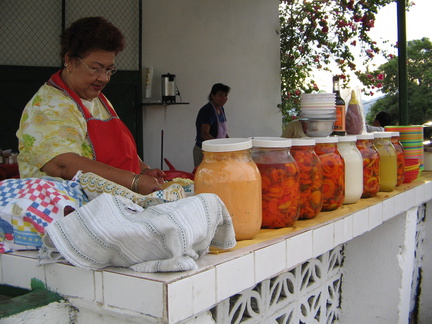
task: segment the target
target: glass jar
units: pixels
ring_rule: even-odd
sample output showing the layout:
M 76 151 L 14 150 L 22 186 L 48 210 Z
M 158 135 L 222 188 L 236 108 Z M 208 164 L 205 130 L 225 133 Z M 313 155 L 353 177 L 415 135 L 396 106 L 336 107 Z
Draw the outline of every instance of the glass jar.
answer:
M 299 169 L 300 199 L 300 208 L 299 219 L 303 220 L 306 219 L 311 219 L 318 215 L 322 208 L 323 203 L 322 188 L 323 178 L 321 161 L 314 150 L 315 144 L 315 139 L 302 139 L 292 139 L 291 154 L 297 163 Z
M 345 191 L 343 204 L 350 204 L 355 203 L 361 198 L 363 190 L 363 160 L 362 156 L 360 152 L 356 146 L 357 136 L 340 136 L 338 139 L 338 149 L 344 160 L 345 164 Z
M 397 180 L 396 187 L 400 186 L 404 181 L 405 175 L 405 164 L 404 160 L 405 160 L 404 150 L 402 145 L 400 141 L 400 133 L 398 132 L 388 132 L 391 133 L 391 142 L 393 145 L 396 151 L 397 161 Z
M 256 137 L 252 139 L 252 158 L 260 171 L 262 184 L 262 228 L 279 228 L 293 226 L 299 217 L 300 203 L 299 173 L 297 164 L 290 153 L 291 139 L 280 138 Z
M 196 170 L 194 184 L 196 194 L 205 193 L 212 193 L 217 194 L 226 206 L 231 216 L 237 240 L 253 239 L 259 231 L 261 227 L 262 217 L 262 204 L 261 181 L 260 173 L 255 163 L 251 157 L 251 151 L 252 143 L 251 139 L 233 138 L 227 138 L 223 139 L 216 139 L 204 141 L 202 146 L 204 158 Z
M 374 135 L 371 133 L 367 134 L 357 135 L 357 141 L 356 145 L 360 152 L 362 156 L 363 162 L 363 187 L 362 198 L 370 198 L 376 196 L 380 188 L 379 178 L 380 168 L 380 159 L 379 154 L 374 144 Z
M 390 132 L 374 132 L 374 143 L 378 151 L 380 158 L 380 191 L 387 192 L 393 191 L 395 189 L 397 181 L 397 158 L 396 151 L 391 141 L 391 136 Z
M 345 163 L 337 147 L 338 142 L 338 138 L 334 136 L 330 137 L 321 137 L 315 138 L 316 143 L 315 147 L 315 151 L 322 163 L 323 177 L 323 185 L 322 189 L 323 197 L 323 202 L 322 211 L 329 211 L 337 209 L 343 204 L 345 187 Z

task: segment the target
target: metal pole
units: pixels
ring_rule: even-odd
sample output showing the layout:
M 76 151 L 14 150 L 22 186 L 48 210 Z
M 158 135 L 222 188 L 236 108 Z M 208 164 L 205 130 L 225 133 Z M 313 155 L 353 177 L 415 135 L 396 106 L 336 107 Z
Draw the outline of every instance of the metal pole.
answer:
M 408 95 L 407 86 L 408 82 L 407 65 L 407 57 L 406 34 L 406 23 L 405 10 L 406 12 L 405 1 L 407 0 L 397 0 L 398 33 L 398 69 L 399 91 L 399 117 L 400 125 L 408 125 L 409 122 L 408 117 Z

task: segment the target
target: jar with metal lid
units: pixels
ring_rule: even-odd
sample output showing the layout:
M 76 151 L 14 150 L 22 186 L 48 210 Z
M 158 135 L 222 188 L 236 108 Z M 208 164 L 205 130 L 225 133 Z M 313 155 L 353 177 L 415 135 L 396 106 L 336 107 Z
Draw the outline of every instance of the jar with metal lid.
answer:
M 224 139 L 215 139 L 204 141 L 202 145 L 203 153 L 203 160 L 198 167 L 195 173 L 194 185 L 196 194 L 203 193 L 213 193 L 218 195 L 226 206 L 231 216 L 237 240 L 253 239 L 259 231 L 261 227 L 262 217 L 262 201 L 261 178 L 260 173 L 256 165 L 251 156 L 252 140 L 240 138 L 226 138 Z
M 322 186 L 323 180 L 322 165 L 321 161 L 314 150 L 315 146 L 315 139 L 298 138 L 300 139 L 292 139 L 291 154 L 298 165 L 300 177 L 299 176 L 300 192 L 300 208 L 299 219 L 303 220 L 306 219 L 311 219 L 318 215 L 322 208 L 323 203 Z
M 397 181 L 397 158 L 396 151 L 391 141 L 391 134 L 388 132 L 374 132 L 374 143 L 377 149 L 380 156 L 380 191 L 387 192 L 392 191 L 395 189 Z
M 351 204 L 357 202 L 361 198 L 363 190 L 363 159 L 361 154 L 356 145 L 357 138 L 354 134 L 350 136 L 340 136 L 338 139 L 338 149 L 344 160 L 345 164 L 345 189 L 344 200 L 343 204 Z
M 323 185 L 322 189 L 323 197 L 323 204 L 322 211 L 328 211 L 337 209 L 343 204 L 345 188 L 345 164 L 343 158 L 338 149 L 338 137 L 334 136 L 329 137 L 321 137 L 315 138 L 316 143 L 315 147 L 315 151 L 322 163 L 323 177 Z
M 404 181 L 405 175 L 405 159 L 404 150 L 402 145 L 400 141 L 400 133 L 391 131 L 391 142 L 393 145 L 396 151 L 397 161 L 397 180 L 396 187 L 400 186 Z
M 297 164 L 290 153 L 291 139 L 268 137 L 256 137 L 252 139 L 252 158 L 260 171 L 262 184 L 262 228 L 279 228 L 292 226 L 298 220 L 300 205 L 299 174 Z
M 363 162 L 363 187 L 362 198 L 370 198 L 376 196 L 379 190 L 380 186 L 379 180 L 380 166 L 380 159 L 379 154 L 374 144 L 374 135 L 371 133 L 367 134 L 357 135 L 357 140 L 356 145 L 360 152 L 362 156 Z

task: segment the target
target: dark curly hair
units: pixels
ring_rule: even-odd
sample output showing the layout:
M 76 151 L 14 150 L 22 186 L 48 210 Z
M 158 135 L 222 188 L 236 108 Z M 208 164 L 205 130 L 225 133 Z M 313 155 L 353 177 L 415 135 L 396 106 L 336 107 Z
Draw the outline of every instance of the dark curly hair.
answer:
M 117 54 L 125 48 L 125 38 L 118 28 L 102 17 L 87 17 L 78 20 L 72 23 L 69 28 L 66 29 L 61 36 L 61 50 L 60 54 L 63 61 L 65 54 L 69 54 L 70 57 L 78 57 L 83 58 L 91 51 L 96 49 L 115 52 Z

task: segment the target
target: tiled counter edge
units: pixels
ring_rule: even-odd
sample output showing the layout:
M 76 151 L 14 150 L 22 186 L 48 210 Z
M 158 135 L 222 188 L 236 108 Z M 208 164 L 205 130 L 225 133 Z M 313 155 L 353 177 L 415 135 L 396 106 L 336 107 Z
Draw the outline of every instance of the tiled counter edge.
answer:
M 48 289 L 59 293 L 67 299 L 73 297 L 108 308 L 114 308 L 161 319 L 170 324 L 182 320 L 206 310 L 225 299 L 258 283 L 290 269 L 335 247 L 369 231 L 386 221 L 412 208 L 432 199 L 432 182 L 426 180 L 423 184 L 397 194 L 369 207 L 361 209 L 310 229 L 263 244 L 219 254 L 205 255 L 197 261 L 199 267 L 196 271 L 169 273 L 141 274 L 128 269 L 116 268 L 109 268 L 99 271 L 89 271 L 66 264 L 53 264 L 38 266 L 37 251 L 25 251 L 1 255 L 1 279 L 3 284 L 29 289 L 32 277 L 38 279 L 45 283 Z

